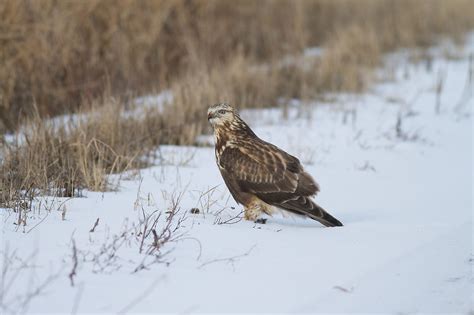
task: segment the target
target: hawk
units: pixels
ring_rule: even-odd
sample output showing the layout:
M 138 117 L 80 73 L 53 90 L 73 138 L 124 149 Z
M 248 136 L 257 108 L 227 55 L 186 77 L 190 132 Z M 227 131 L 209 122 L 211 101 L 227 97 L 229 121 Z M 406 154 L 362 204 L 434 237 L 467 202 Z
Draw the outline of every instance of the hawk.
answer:
M 287 153 L 274 145 L 260 139 L 240 117 L 237 111 L 231 106 L 225 103 L 218 103 L 208 108 L 208 120 L 214 129 L 215 143 L 215 154 L 218 167 L 225 183 L 236 202 L 244 206 L 244 219 L 256 221 L 262 213 L 271 215 L 278 209 L 305 216 L 318 221 L 327 227 L 342 226 L 340 222 L 312 200 L 311 197 L 318 193 L 319 187 L 313 178 L 305 171 L 297 158 Z

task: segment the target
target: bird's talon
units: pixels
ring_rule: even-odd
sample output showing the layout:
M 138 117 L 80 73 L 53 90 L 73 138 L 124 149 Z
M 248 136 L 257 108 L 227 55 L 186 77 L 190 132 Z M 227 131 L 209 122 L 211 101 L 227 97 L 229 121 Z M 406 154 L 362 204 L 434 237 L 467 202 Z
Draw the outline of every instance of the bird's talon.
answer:
M 258 224 L 266 224 L 267 220 L 266 218 L 260 218 L 254 221 L 254 222 Z

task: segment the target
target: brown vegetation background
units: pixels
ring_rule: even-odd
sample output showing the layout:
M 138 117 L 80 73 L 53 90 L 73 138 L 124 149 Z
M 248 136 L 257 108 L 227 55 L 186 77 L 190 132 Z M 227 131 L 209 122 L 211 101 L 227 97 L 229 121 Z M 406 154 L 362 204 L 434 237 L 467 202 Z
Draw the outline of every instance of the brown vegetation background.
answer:
M 210 0 L 195 1 L 175 0 L 75 0 L 1 0 L 0 5 L 0 117 L 4 128 L 13 129 L 17 124 L 20 116 L 31 114 L 35 102 L 40 115 L 54 115 L 75 110 L 82 104 L 107 93 L 122 97 L 163 89 L 191 75 L 228 71 L 221 68 L 237 63 L 270 62 L 285 55 L 300 52 L 305 47 L 319 45 L 329 46 L 334 52 L 322 66 L 321 80 L 315 88 L 356 88 L 360 85 L 350 72 L 345 79 L 338 68 L 348 66 L 352 63 L 372 64 L 377 62 L 378 53 L 403 46 L 427 45 L 442 34 L 458 36 L 473 25 L 471 12 L 474 8 L 472 0 L 300 0 L 292 1 L 270 0 L 246 0 L 232 1 Z M 298 86 L 284 87 L 283 94 L 298 94 Z M 272 102 L 275 97 L 265 98 L 256 102 Z
M 372 71 L 378 64 L 383 53 L 404 47 L 427 47 L 445 35 L 461 41 L 465 32 L 474 29 L 474 0 L 249 0 L 140 0 L 0 0 L 0 133 L 15 130 L 20 126 L 24 136 L 16 142 L 0 144 L 0 205 L 44 192 L 72 196 L 78 189 L 87 188 L 98 190 L 107 189 L 106 174 L 144 166 L 144 157 L 163 143 L 192 144 L 206 126 L 205 108 L 214 102 L 226 100 L 240 107 L 275 106 L 292 98 L 311 99 L 327 91 L 362 91 L 370 83 Z M 150 109 L 142 116 L 123 115 L 135 96 L 165 90 L 172 90 L 173 98 L 163 110 Z M 84 119 L 57 125 L 45 122 L 44 118 L 69 112 L 80 113 Z M 321 56 L 310 58 L 302 56 L 303 48 L 317 45 L 324 49 Z M 291 56 L 291 62 L 281 62 Z

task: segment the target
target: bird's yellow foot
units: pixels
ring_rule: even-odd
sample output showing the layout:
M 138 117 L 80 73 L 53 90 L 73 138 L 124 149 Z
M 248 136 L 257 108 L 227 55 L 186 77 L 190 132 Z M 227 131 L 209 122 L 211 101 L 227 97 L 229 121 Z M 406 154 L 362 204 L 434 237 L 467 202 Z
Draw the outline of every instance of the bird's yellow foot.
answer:
M 259 206 L 254 205 L 250 207 L 245 207 L 244 212 L 244 218 L 249 221 L 256 221 L 259 217 L 260 216 L 262 211 L 261 211 Z

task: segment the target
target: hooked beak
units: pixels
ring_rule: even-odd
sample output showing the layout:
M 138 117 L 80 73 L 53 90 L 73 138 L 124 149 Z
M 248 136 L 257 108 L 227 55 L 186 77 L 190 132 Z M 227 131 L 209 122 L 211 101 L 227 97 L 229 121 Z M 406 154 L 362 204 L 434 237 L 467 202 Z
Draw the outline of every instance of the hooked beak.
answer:
M 213 118 L 213 117 L 212 113 L 208 113 L 207 117 L 209 121 L 211 118 Z

